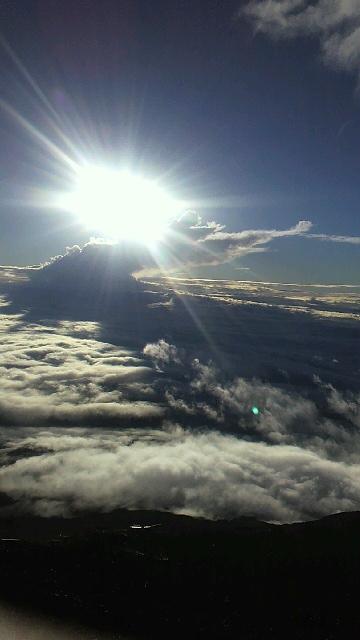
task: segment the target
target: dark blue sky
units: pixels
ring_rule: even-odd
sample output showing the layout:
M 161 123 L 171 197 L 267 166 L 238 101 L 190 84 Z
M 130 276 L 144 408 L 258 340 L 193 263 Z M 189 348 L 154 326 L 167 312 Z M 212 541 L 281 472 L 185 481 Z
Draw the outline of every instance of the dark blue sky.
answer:
M 278 42 L 260 34 L 254 36 L 253 26 L 236 15 L 245 2 L 228 0 L 154 0 L 110 1 L 17 0 L 1 4 L 2 35 L 65 123 L 63 130 L 88 159 L 117 163 L 129 162 L 134 170 L 162 177 L 167 187 L 183 199 L 212 201 L 209 209 L 199 208 L 200 215 L 226 224 L 229 230 L 289 228 L 302 218 L 313 221 L 315 234 L 359 236 L 360 112 L 355 75 L 325 67 L 320 58 L 318 41 L 304 38 Z M 87 241 L 88 233 L 68 214 L 20 204 L 28 187 L 61 189 L 66 182 L 66 171 L 5 112 L 0 111 L 1 157 L 0 263 L 5 264 L 33 264 L 63 251 L 64 246 Z M 198 271 L 204 276 L 283 281 L 359 283 L 360 245 L 301 238 L 284 238 L 273 242 L 266 253 L 247 255 L 233 265 Z M 51 128 L 50 115 L 4 47 L 0 54 L 1 97 L 51 139 L 59 143 L 59 138 Z M 238 266 L 250 267 L 250 271 L 237 271 Z M 234 206 L 223 206 L 230 200 Z

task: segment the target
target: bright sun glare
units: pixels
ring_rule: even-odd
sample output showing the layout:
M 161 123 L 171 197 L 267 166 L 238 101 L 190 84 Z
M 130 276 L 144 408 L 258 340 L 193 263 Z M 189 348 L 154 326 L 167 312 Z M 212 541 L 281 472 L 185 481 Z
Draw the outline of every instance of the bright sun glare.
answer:
M 147 244 L 154 244 L 162 237 L 169 223 L 180 211 L 179 203 L 163 190 L 156 182 L 125 171 L 118 171 L 95 166 L 80 168 L 77 173 L 75 186 L 74 190 L 61 198 L 61 206 L 75 213 L 88 228 L 95 230 L 115 240 L 128 240 L 140 242 Z

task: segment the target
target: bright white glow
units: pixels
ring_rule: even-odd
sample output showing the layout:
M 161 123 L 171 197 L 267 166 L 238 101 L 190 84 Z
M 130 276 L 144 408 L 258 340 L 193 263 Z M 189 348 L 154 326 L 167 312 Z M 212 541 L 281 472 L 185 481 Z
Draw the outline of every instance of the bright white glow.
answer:
M 164 233 L 171 219 L 178 214 L 180 209 L 179 204 L 160 188 L 156 182 L 135 175 L 128 172 L 111 170 L 94 166 L 81 168 L 78 172 L 74 191 L 61 197 L 60 206 L 74 212 L 88 228 L 95 230 L 115 240 L 128 240 L 151 244 L 156 243 Z

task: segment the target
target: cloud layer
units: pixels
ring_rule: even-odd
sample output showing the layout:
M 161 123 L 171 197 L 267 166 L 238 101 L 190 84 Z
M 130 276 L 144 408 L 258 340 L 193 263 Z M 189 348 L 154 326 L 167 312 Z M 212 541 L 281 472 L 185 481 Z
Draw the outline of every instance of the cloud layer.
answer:
M 153 374 L 152 370 L 139 358 L 129 352 L 87 337 L 74 337 L 66 335 L 66 324 L 62 336 L 48 328 L 32 326 L 7 335 L 7 339 L 0 347 L 0 372 L 2 380 L 0 396 L 0 424 L 7 425 L 82 425 L 115 425 L 158 421 L 164 412 L 161 407 L 151 402 L 150 387 L 146 387 Z M 96 324 L 77 324 L 77 331 L 86 333 L 96 332 Z
M 145 432 L 142 437 L 131 432 L 106 434 L 44 432 L 17 442 L 18 446 L 34 448 L 34 454 L 2 469 L 1 480 L 3 491 L 40 515 L 69 514 L 85 509 L 111 510 L 118 507 L 160 509 L 170 509 L 176 512 L 219 518 L 250 514 L 266 520 L 282 522 L 313 518 L 339 511 L 358 509 L 360 501 L 360 465 L 331 461 L 318 454 L 298 447 L 249 442 L 215 432 L 193 433 L 175 427 L 174 430 L 157 434 Z M 35 456 L 37 447 L 41 451 Z
M 217 518 L 246 514 L 277 522 L 300 520 L 360 507 L 360 397 L 359 392 L 360 354 L 353 348 L 360 336 L 360 290 L 356 287 L 341 287 L 147 277 L 141 281 L 134 280 L 128 268 L 118 272 L 123 262 L 122 248 L 92 244 L 83 249 L 73 248 L 44 267 L 25 270 L 3 270 L 0 307 L 0 449 L 2 498 L 16 502 L 2 508 L 2 514 L 32 512 L 47 516 L 54 514 L 72 515 L 84 509 L 156 508 Z M 284 232 L 258 232 L 229 238 L 217 225 L 203 230 L 196 227 L 199 241 L 220 233 L 221 252 L 229 251 L 229 242 L 248 242 L 253 248 L 279 233 L 304 233 L 309 226 L 299 225 Z

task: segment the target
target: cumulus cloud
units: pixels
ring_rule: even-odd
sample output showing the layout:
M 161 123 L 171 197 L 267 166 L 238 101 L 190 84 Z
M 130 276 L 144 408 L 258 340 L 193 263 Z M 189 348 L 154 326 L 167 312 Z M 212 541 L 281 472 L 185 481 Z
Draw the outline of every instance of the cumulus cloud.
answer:
M 319 39 L 322 55 L 325 62 L 334 67 L 350 71 L 360 72 L 360 6 L 358 0 L 318 0 L 314 3 L 307 0 L 251 0 L 240 13 L 252 21 L 257 31 L 279 38 L 293 38 L 299 36 L 311 36 Z
M 127 243 L 110 243 L 99 240 L 95 240 L 87 243 L 81 248 L 77 245 L 67 248 L 64 254 L 55 257 L 39 267 L 30 271 L 29 276 L 34 283 L 45 286 L 48 284 L 57 288 L 85 290 L 90 288 L 97 295 L 100 291 L 104 296 L 109 291 L 114 293 L 118 288 L 122 289 L 136 286 L 136 281 L 131 275 L 145 264 L 151 264 L 151 256 L 146 248 Z
M 158 364 L 164 364 L 175 363 L 180 364 L 181 360 L 178 354 L 178 350 L 176 346 L 168 343 L 165 340 L 161 339 L 157 342 L 148 344 L 144 347 L 143 352 L 145 356 L 148 356 L 154 360 Z
M 349 392 L 344 395 L 330 384 L 324 384 L 317 378 L 312 389 L 300 390 L 288 384 L 274 385 L 255 378 L 249 380 L 239 377 L 228 379 L 210 362 L 205 365 L 196 358 L 191 360 L 184 354 L 175 358 L 173 353 L 173 360 L 163 361 L 163 371 L 167 374 L 163 403 L 167 405 L 168 419 L 173 419 L 185 426 L 191 425 L 197 429 L 214 428 L 223 432 L 231 433 L 248 440 L 265 442 L 269 444 L 283 444 L 304 447 L 309 450 L 324 453 L 332 459 L 351 460 L 360 454 L 360 438 L 354 428 L 359 427 L 360 405 L 359 395 Z M 155 344 L 147 354 L 156 359 Z M 179 367 L 174 364 L 182 363 L 184 373 L 179 377 Z

